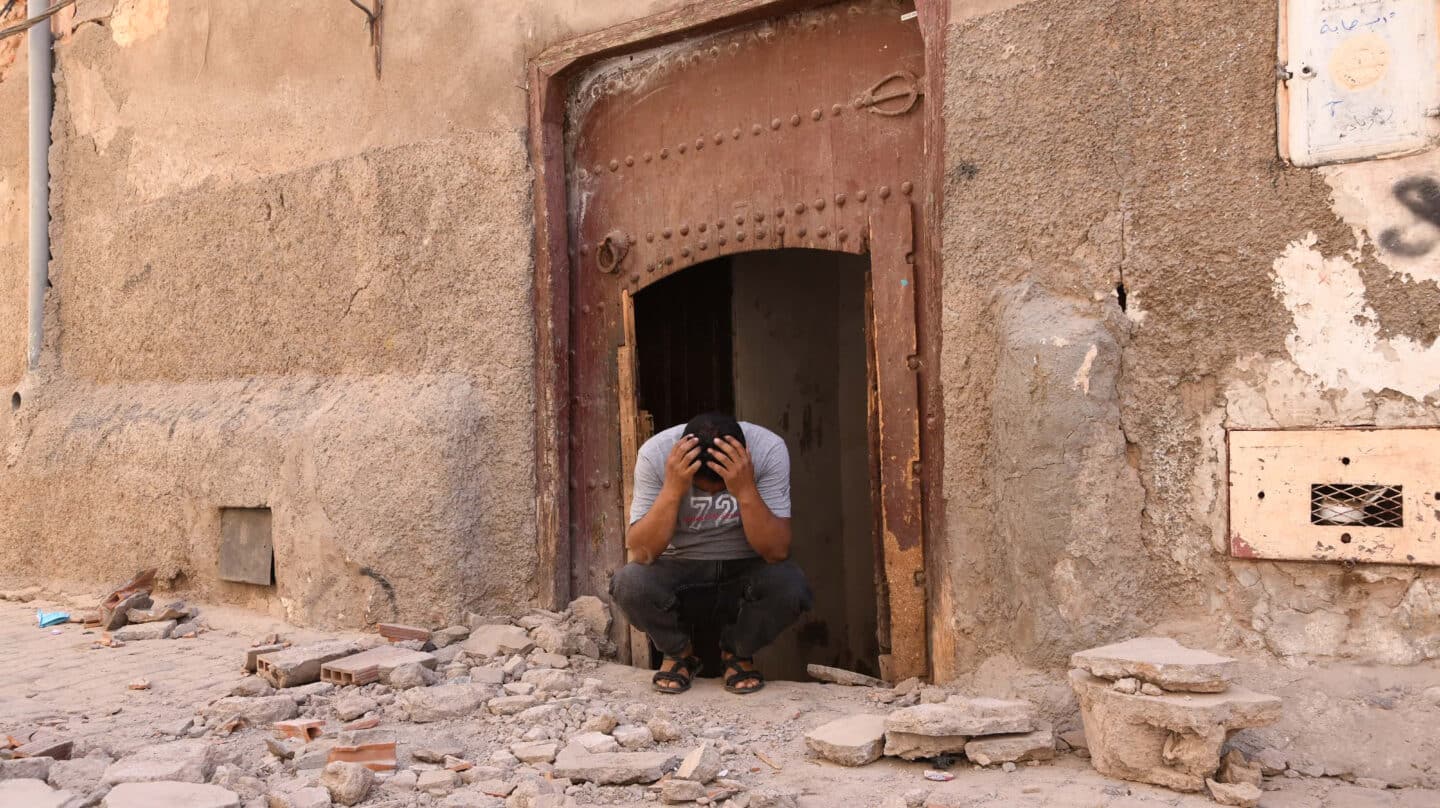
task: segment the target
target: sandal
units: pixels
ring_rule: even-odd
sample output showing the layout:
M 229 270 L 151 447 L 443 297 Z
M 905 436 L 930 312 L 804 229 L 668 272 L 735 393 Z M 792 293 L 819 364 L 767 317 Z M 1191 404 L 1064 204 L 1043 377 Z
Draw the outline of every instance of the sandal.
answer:
M 701 660 L 696 656 L 682 657 L 666 656 L 662 662 L 675 662 L 674 670 L 657 670 L 652 679 L 652 686 L 657 692 L 669 694 L 678 694 L 683 693 L 691 689 L 694 677 L 699 673 L 701 666 Z M 675 687 L 663 686 L 662 682 L 674 683 Z
M 752 694 L 764 688 L 765 684 L 765 677 L 759 670 L 741 668 L 742 663 L 753 664 L 753 658 L 741 658 L 733 654 L 724 659 L 726 676 L 724 687 L 729 692 L 742 695 Z M 753 685 L 743 687 L 739 684 L 748 680 L 754 680 Z

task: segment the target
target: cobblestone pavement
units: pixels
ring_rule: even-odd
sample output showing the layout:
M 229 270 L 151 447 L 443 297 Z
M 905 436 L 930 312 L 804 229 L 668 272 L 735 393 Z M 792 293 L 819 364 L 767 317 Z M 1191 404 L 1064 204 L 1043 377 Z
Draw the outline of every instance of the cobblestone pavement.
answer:
M 100 634 L 70 623 L 56 631 L 36 628 L 35 610 L 63 605 L 38 602 L 0 604 L 0 733 L 29 731 L 44 725 L 76 739 L 79 752 L 100 747 L 113 757 L 170 737 L 162 730 L 191 718 L 199 707 L 228 692 L 241 677 L 242 655 L 256 636 L 276 631 L 297 644 L 332 635 L 296 630 L 272 618 L 238 610 L 204 608 L 204 621 L 214 628 L 195 639 L 131 642 L 120 648 L 96 647 Z M 698 681 L 694 691 L 681 698 L 659 697 L 650 692 L 647 673 L 616 665 L 603 665 L 587 674 L 603 678 L 613 700 L 654 703 L 693 728 L 720 721 L 757 730 L 778 771 L 755 764 L 748 776 L 759 784 L 783 785 L 803 794 L 798 808 L 871 808 L 890 796 L 921 787 L 928 792 L 928 807 L 1001 806 L 1092 808 L 1203 808 L 1214 804 L 1205 797 L 1103 778 L 1081 757 L 1069 753 L 1042 765 L 1022 766 L 1015 772 L 956 767 L 954 781 L 937 785 L 921 778 L 925 765 L 889 759 L 856 770 L 838 767 L 805 755 L 799 729 L 843 714 L 874 709 L 862 688 L 829 688 L 809 683 L 777 682 L 760 694 L 742 699 L 726 694 L 714 680 Z M 1269 777 L 1261 808 L 1440 808 L 1440 792 L 1420 790 L 1376 790 L 1328 779 Z M 460 721 L 425 725 L 393 725 L 407 749 L 438 735 L 464 736 L 495 720 L 478 715 Z M 406 808 L 444 804 L 422 793 L 396 796 L 383 789 L 363 805 Z M 629 793 L 581 799 L 580 804 L 655 805 L 639 786 Z M 263 729 L 257 728 L 225 742 L 258 747 Z M 150 681 L 149 690 L 129 690 L 129 684 L 140 677 Z M 482 757 L 492 750 L 477 740 L 474 751 Z M 264 805 L 263 797 L 245 804 Z

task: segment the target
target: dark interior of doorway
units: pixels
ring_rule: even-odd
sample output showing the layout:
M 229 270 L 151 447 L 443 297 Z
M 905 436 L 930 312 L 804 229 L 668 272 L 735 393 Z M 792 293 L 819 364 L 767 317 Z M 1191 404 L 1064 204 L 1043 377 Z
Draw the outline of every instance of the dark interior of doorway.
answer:
M 866 312 L 867 257 L 842 253 L 792 249 L 746 253 L 702 263 L 647 287 L 635 296 L 639 406 L 656 430 L 685 422 L 696 413 L 718 409 L 773 430 L 785 439 L 792 458 L 792 559 L 805 570 L 815 595 L 815 607 L 759 657 L 758 662 L 769 678 L 804 680 L 806 663 L 831 665 L 878 675 L 876 553 L 868 402 Z M 697 630 L 696 642 L 709 675 L 720 674 L 714 632 Z

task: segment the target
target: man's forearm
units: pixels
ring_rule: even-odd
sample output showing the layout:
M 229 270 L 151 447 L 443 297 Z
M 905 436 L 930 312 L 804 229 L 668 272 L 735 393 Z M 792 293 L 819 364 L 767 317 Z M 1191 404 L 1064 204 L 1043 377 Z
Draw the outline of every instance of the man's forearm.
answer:
M 673 536 L 677 522 L 680 504 L 679 496 L 662 491 L 644 517 L 630 526 L 626 533 L 627 556 L 629 561 L 645 564 L 653 562 L 668 546 Z
M 748 544 L 767 562 L 775 563 L 788 558 L 791 541 L 791 531 L 789 519 L 775 516 L 756 491 L 737 496 L 740 509 L 742 524 Z

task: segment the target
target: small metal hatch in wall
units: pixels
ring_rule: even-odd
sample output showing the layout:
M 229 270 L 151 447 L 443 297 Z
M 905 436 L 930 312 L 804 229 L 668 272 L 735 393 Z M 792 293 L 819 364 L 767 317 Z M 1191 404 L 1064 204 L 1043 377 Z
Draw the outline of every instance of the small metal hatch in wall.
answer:
M 219 576 L 221 580 L 266 585 L 273 585 L 273 554 L 271 509 L 267 507 L 221 508 L 221 538 L 219 552 Z
M 1228 433 L 1230 550 L 1235 557 L 1440 565 L 1440 429 L 1235 430 Z

